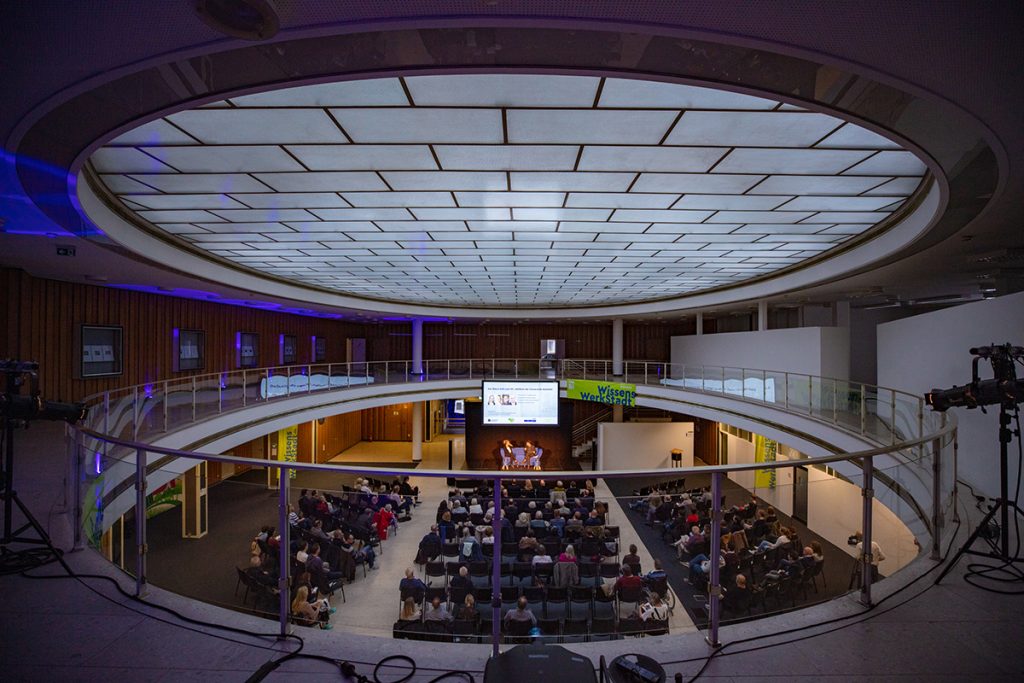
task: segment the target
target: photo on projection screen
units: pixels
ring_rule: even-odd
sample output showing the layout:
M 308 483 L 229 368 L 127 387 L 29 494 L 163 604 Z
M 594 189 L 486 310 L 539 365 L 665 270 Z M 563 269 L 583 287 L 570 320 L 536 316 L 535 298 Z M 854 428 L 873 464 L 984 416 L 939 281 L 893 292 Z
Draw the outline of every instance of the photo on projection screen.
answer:
M 558 415 L 559 383 L 555 381 L 510 381 L 484 380 L 482 394 L 483 408 L 483 424 L 488 425 L 506 424 L 511 425 L 558 425 Z

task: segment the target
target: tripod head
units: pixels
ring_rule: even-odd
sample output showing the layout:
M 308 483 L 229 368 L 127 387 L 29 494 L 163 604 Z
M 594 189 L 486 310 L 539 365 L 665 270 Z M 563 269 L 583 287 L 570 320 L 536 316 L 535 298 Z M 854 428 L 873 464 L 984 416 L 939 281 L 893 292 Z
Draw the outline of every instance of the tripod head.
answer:
M 65 421 L 72 424 L 82 421 L 88 412 L 83 403 L 69 403 L 44 400 L 40 395 L 38 384 L 38 372 L 39 366 L 38 362 L 3 359 L 0 363 L 0 372 L 5 375 L 4 391 L 0 395 L 0 418 L 4 419 L 6 428 L 10 428 L 15 421 L 25 423 L 38 419 Z M 27 385 L 29 389 L 28 395 L 22 395 L 21 388 Z

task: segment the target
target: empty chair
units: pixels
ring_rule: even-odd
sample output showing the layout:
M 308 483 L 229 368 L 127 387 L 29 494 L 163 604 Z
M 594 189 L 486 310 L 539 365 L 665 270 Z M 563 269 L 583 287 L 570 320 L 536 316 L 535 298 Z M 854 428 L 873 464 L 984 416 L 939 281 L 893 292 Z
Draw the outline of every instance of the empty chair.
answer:
M 501 562 L 503 563 L 510 564 L 517 561 L 518 557 L 518 547 L 517 543 L 509 542 L 511 543 L 502 543 L 501 550 Z
M 533 612 L 535 616 L 541 616 L 544 612 L 545 590 L 543 586 L 532 586 L 523 589 L 523 594 L 527 599 L 528 602 L 527 607 Z
M 615 580 L 619 577 L 620 571 L 620 566 L 616 563 L 601 563 L 599 566 L 599 573 L 602 578 Z
M 561 621 L 558 619 L 542 618 L 538 617 L 538 627 L 544 639 L 545 644 L 553 644 L 558 642 L 561 632 Z
M 564 621 L 562 627 L 562 642 L 566 643 L 579 642 L 585 642 L 589 636 L 588 621 L 584 618 L 571 618 Z
M 533 574 L 546 585 L 552 583 L 552 578 L 555 565 L 552 563 L 538 563 L 533 566 Z
M 444 563 L 439 561 L 435 562 L 427 562 L 425 570 L 426 583 L 430 585 L 434 584 L 436 579 L 441 585 L 444 585 L 446 581 L 446 569 Z
M 635 588 L 621 588 L 618 594 L 619 610 L 619 616 L 627 616 L 635 612 L 639 603 L 643 596 L 643 589 L 639 587 Z
M 545 605 L 545 614 L 547 618 L 564 618 L 568 616 L 568 607 L 567 592 L 565 588 L 549 587 L 546 592 Z
M 593 614 L 595 618 L 610 618 L 614 619 L 616 615 L 615 609 L 616 599 L 614 595 L 606 595 L 602 589 L 596 589 L 593 605 Z
M 474 566 L 471 565 L 470 570 L 470 577 L 474 587 L 486 587 L 490 586 L 491 578 L 491 573 L 485 563 L 473 563 Z
M 515 562 L 513 565 L 513 576 L 517 585 L 525 587 L 532 584 L 533 574 L 533 565 L 528 562 Z
M 457 619 L 451 623 L 451 631 L 453 642 L 470 642 L 476 640 L 477 630 L 477 621 L 468 619 Z
M 429 603 L 433 601 L 434 597 L 439 597 L 443 603 L 447 600 L 446 589 L 443 585 L 441 586 L 428 586 L 428 587 L 425 593 L 425 602 Z
M 572 618 L 579 618 L 590 619 L 592 615 L 594 589 L 590 587 L 577 586 L 569 588 L 569 610 Z
M 591 619 L 590 630 L 590 637 L 591 641 L 614 640 L 619 638 L 616 632 L 616 626 L 614 617 L 610 616 L 606 617 L 595 617 Z
M 455 561 L 459 556 L 459 544 L 451 542 L 447 542 L 442 545 L 442 556 L 447 561 Z
M 578 564 L 579 578 L 579 584 L 583 586 L 597 587 L 600 583 L 597 564 L 590 562 L 582 562 Z
M 529 636 L 533 626 L 532 622 L 510 619 L 504 621 L 504 627 L 506 635 L 505 641 L 508 643 L 518 643 L 520 644 L 529 642 Z
M 457 606 L 463 604 L 465 601 L 466 595 L 470 593 L 470 589 L 465 587 L 452 587 L 449 592 L 449 598 L 452 605 Z

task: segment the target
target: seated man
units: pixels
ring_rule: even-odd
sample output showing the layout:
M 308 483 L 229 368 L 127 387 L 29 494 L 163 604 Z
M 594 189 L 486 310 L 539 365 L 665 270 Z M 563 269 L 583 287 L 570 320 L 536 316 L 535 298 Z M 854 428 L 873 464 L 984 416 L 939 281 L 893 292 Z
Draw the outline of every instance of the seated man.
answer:
M 450 621 L 454 618 L 447 609 L 446 605 L 441 602 L 441 597 L 435 596 L 423 616 L 424 622 L 435 621 L 445 623 Z
M 689 579 L 691 584 L 696 586 L 707 580 L 710 575 L 710 560 L 707 555 L 699 554 L 690 560 L 689 567 Z M 725 557 L 719 554 L 719 569 L 723 568 L 726 563 Z
M 645 582 L 650 583 L 663 581 L 667 578 L 667 574 L 663 569 L 660 559 L 654 559 L 654 566 L 653 570 L 647 573 L 644 577 Z
M 534 517 L 530 522 L 529 527 L 537 534 L 542 534 L 546 533 L 549 527 L 548 523 L 544 519 L 544 515 L 542 511 L 539 510 L 534 513 Z
M 703 545 L 705 540 L 698 526 L 692 526 L 690 534 L 682 536 L 673 544 L 677 551 L 677 558 L 682 558 L 683 554 L 692 554 L 695 550 Z
M 401 580 L 399 585 L 400 595 L 413 598 L 416 603 L 421 602 L 426 591 L 427 586 L 423 581 L 416 577 L 412 569 L 408 567 L 405 572 L 405 577 Z
M 469 575 L 468 568 L 464 565 L 459 568 L 459 573 L 450 579 L 449 585 L 451 589 L 463 589 L 470 590 L 474 587 L 472 581 Z
M 622 592 L 625 589 L 641 589 L 643 586 L 643 578 L 634 575 L 630 567 L 627 565 L 622 567 L 622 571 L 621 575 L 615 582 L 612 588 L 612 592 L 617 594 Z
M 735 579 L 735 585 L 723 589 L 723 606 L 727 611 L 734 612 L 746 609 L 750 599 L 750 591 L 747 584 L 747 576 L 741 572 L 737 572 Z
M 340 544 L 340 551 L 351 554 L 353 560 L 357 563 L 364 560 L 372 571 L 378 568 L 375 564 L 375 553 L 372 547 L 367 544 L 359 545 L 352 534 L 348 534 Z
M 527 608 L 528 602 L 526 596 L 520 596 L 516 607 L 509 610 L 504 617 L 504 621 L 507 623 L 514 621 L 521 622 L 530 622 L 534 627 L 538 622 L 531 610 Z
M 463 535 L 459 545 L 459 556 L 461 560 L 470 562 L 483 560 L 482 547 L 470 528 L 467 527 L 463 529 Z

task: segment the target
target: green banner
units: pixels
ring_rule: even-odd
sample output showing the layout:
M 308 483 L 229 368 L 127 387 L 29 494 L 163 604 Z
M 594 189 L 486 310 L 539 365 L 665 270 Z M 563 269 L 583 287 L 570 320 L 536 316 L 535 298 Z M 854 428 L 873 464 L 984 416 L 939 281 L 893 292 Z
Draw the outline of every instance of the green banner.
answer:
M 576 399 L 615 405 L 636 406 L 636 386 L 632 384 L 587 380 L 571 379 L 566 382 L 566 398 Z

